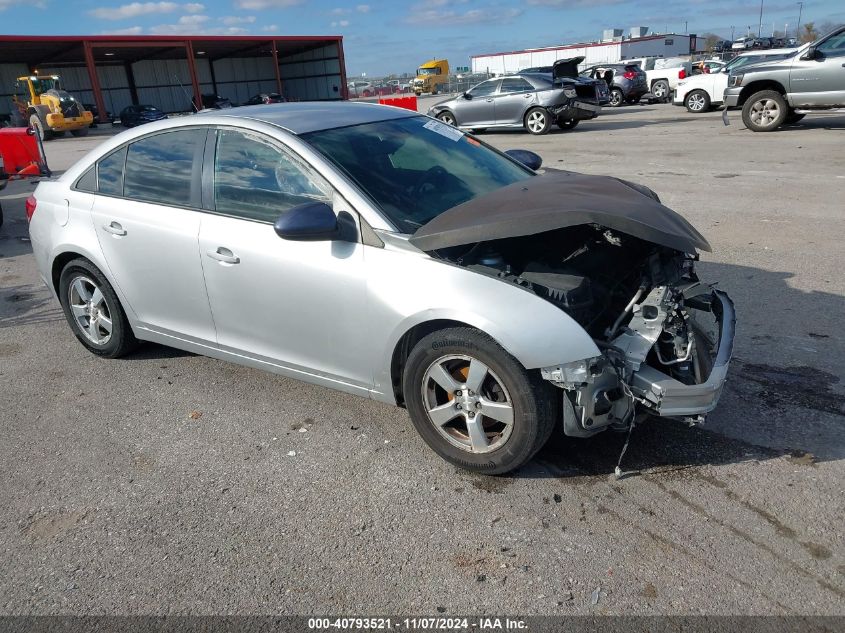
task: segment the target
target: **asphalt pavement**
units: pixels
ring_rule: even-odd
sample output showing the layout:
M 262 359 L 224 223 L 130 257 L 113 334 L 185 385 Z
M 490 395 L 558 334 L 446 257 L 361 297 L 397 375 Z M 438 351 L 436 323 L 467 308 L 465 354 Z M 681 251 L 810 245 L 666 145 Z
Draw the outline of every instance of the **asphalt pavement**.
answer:
M 755 134 L 744 129 L 737 113 L 725 128 L 718 113 L 693 115 L 670 104 L 612 109 L 573 130 L 535 138 L 520 132 L 488 132 L 480 138 L 501 149 L 523 147 L 540 153 L 547 166 L 616 176 L 645 183 L 705 234 L 714 250 L 703 255 L 699 274 L 731 293 L 738 307 L 738 338 L 727 386 L 719 406 L 702 428 L 655 421 L 635 429 L 622 467 L 632 474 L 618 481 L 612 473 L 625 436 L 606 433 L 585 441 L 556 436 L 534 461 L 511 477 L 480 477 L 457 470 L 436 457 L 418 437 L 403 410 L 242 367 L 153 345 L 121 360 L 102 360 L 86 352 L 70 332 L 59 307 L 40 283 L 27 238 L 24 201 L 34 185 L 13 182 L 0 196 L 6 217 L 0 239 L 0 614 L 832 614 L 845 615 L 845 430 L 845 343 L 840 330 L 845 312 L 845 116 L 813 116 L 775 133 Z M 52 168 L 61 172 L 109 133 L 102 129 L 86 139 L 60 138 L 46 144 Z

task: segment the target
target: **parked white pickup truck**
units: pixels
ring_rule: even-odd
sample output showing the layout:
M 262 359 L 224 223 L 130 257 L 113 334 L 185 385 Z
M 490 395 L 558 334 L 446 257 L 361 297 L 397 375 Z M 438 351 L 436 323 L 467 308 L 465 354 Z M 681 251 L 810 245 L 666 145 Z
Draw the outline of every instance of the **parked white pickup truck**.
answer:
M 647 57 L 625 60 L 626 63 L 637 63 L 646 74 L 648 87 L 651 93 L 656 99 L 667 102 L 671 100 L 672 92 L 677 86 L 678 82 L 692 74 L 692 65 L 690 61 L 679 58 L 667 58 Z
M 796 49 L 776 49 L 758 50 L 738 55 L 719 71 L 691 76 L 679 81 L 673 95 L 673 105 L 685 106 L 690 113 L 700 113 L 709 111 L 712 107 L 721 105 L 723 101 L 723 93 L 727 87 L 729 73 L 734 70 L 744 65 L 755 62 L 785 58 L 793 54 Z

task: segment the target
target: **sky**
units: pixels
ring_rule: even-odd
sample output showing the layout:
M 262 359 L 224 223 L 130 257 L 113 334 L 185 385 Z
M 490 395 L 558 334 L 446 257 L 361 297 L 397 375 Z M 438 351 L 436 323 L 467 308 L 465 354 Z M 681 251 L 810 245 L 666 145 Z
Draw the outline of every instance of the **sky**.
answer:
M 650 27 L 650 32 L 715 33 L 729 39 L 732 27 L 739 38 L 750 27 L 756 35 L 760 18 L 760 2 L 753 0 L 357 0 L 208 0 L 193 2 L 167 1 L 73 0 L 73 19 L 69 19 L 67 0 L 0 0 L 0 33 L 39 35 L 88 34 L 343 35 L 348 76 L 374 76 L 411 72 L 425 60 L 436 57 L 448 59 L 453 67 L 468 65 L 471 55 L 597 40 L 605 28 Z M 773 29 L 794 31 L 798 19 L 799 3 L 788 0 L 763 0 L 763 35 L 770 35 Z M 844 0 L 809 0 L 804 3 L 802 23 L 845 23 Z

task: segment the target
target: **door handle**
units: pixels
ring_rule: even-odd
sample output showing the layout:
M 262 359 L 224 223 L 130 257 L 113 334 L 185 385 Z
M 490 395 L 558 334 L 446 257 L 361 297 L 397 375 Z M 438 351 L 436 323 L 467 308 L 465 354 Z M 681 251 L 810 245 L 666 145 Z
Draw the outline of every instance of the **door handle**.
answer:
M 530 93 L 528 93 L 524 95 L 524 98 L 531 98 L 533 95 Z
M 107 225 L 103 225 L 103 229 L 107 232 L 112 234 L 116 236 L 124 236 L 128 233 L 123 228 L 120 223 L 113 221 Z
M 490 98 L 489 98 L 484 101 L 488 102 L 492 102 L 494 100 Z
M 234 255 L 231 250 L 224 247 L 219 247 L 215 250 L 211 250 L 207 251 L 207 255 L 211 258 L 226 264 L 237 264 L 240 262 L 240 258 Z

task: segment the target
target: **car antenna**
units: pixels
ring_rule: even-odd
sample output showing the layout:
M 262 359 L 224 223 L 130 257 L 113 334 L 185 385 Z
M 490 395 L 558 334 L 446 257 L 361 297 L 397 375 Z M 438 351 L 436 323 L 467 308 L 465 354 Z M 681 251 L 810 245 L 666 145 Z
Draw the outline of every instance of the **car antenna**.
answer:
M 194 99 L 189 96 L 187 91 L 184 87 L 181 81 L 178 76 L 174 74 L 174 78 L 177 82 L 194 108 L 195 112 L 199 112 L 199 109 L 194 101 Z

